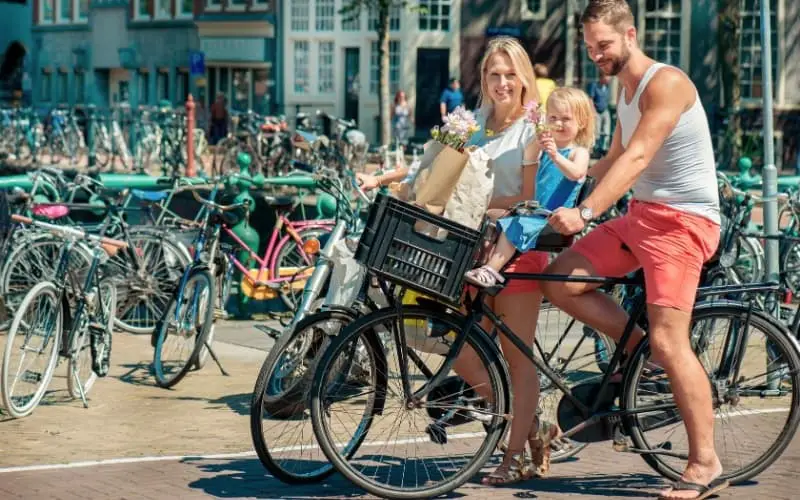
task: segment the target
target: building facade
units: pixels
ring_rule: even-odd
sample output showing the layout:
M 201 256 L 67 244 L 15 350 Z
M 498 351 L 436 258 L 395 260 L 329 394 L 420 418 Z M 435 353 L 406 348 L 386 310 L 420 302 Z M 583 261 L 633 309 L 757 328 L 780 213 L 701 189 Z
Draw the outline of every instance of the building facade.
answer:
M 511 0 L 507 2 L 464 2 L 462 12 L 461 74 L 468 102 L 474 104 L 478 99 L 480 75 L 477 70 L 488 40 L 493 36 L 504 34 L 515 36 L 523 42 L 534 62 L 547 64 L 551 77 L 561 85 L 585 87 L 597 77 L 597 69 L 587 55 L 582 39 L 579 17 L 588 0 Z M 693 2 L 689 0 L 629 0 L 636 20 L 640 44 L 648 55 L 656 59 L 679 67 L 691 77 L 710 116 L 715 129 L 719 123 L 721 96 L 717 44 L 717 2 Z M 776 125 L 775 130 L 776 162 L 780 168 L 800 167 L 800 156 L 797 152 L 800 139 L 800 86 L 796 84 L 800 75 L 800 57 L 795 53 L 800 40 L 800 3 L 793 0 L 763 0 L 770 2 L 774 97 Z M 758 162 L 762 129 L 761 114 L 763 90 L 762 77 L 763 65 L 760 18 L 760 0 L 741 0 L 740 48 L 742 105 L 749 117 L 744 121 L 746 141 L 755 151 L 745 151 Z M 616 103 L 616 81 L 612 79 L 612 101 Z
M 0 30 L 0 104 L 20 99 L 22 90 L 30 91 L 29 69 L 25 66 L 30 63 L 30 49 L 32 41 L 32 5 L 24 0 L 0 0 L 0 19 L 3 19 L 3 26 Z
M 285 74 L 283 112 L 292 117 L 299 111 L 308 113 L 319 109 L 340 117 L 356 120 L 371 142 L 377 142 L 379 131 L 377 18 L 376 12 L 365 11 L 357 18 L 345 18 L 339 13 L 349 0 L 290 0 L 282 10 L 282 24 L 285 28 L 283 70 Z M 418 134 L 423 134 L 439 120 L 438 102 L 450 76 L 458 76 L 461 38 L 460 33 L 462 0 L 422 0 L 417 3 L 424 11 L 393 8 L 390 17 L 389 49 L 391 98 L 399 89 L 405 92 L 414 116 Z
M 191 92 L 201 106 L 207 107 L 217 93 L 225 94 L 230 109 L 268 112 L 275 101 L 273 77 L 271 72 L 276 60 L 276 0 L 90 0 L 34 0 L 33 17 L 33 71 L 34 103 L 43 106 L 94 104 L 102 108 L 124 103 L 132 105 L 154 105 L 165 101 L 182 104 Z M 191 73 L 193 56 L 197 72 Z

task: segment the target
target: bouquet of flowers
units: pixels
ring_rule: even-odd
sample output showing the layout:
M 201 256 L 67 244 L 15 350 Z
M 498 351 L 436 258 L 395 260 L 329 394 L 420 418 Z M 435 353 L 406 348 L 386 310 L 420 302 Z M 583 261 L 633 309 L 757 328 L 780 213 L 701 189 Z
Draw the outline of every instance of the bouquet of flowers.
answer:
M 530 123 L 534 123 L 537 134 L 550 130 L 546 122 L 546 114 L 543 105 L 532 100 L 523 106 L 525 119 Z
M 480 128 L 473 113 L 467 110 L 463 106 L 459 106 L 444 118 L 444 125 L 440 128 L 435 126 L 431 131 L 431 136 L 433 140 L 462 152 L 465 146 L 471 138 Z

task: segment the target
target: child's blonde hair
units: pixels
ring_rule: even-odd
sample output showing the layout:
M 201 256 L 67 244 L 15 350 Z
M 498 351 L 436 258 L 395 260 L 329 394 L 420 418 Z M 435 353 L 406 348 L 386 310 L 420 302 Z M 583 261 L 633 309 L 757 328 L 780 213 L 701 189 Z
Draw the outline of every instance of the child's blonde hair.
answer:
M 530 58 L 524 48 L 516 39 L 504 35 L 490 40 L 480 65 L 481 79 L 481 90 L 479 107 L 485 111 L 491 104 L 486 77 L 486 73 L 488 62 L 492 55 L 498 52 L 503 52 L 510 58 L 518 77 L 522 83 L 523 89 L 521 96 L 521 105 L 531 100 L 539 101 L 539 96 L 535 76 Z
M 595 123 L 596 119 L 594 106 L 589 96 L 581 89 L 570 87 L 559 87 L 552 91 L 547 101 L 547 108 L 552 109 L 550 103 L 554 101 L 564 104 L 569 107 L 578 125 L 578 133 L 574 142 L 580 146 L 589 149 L 593 147 L 595 140 Z

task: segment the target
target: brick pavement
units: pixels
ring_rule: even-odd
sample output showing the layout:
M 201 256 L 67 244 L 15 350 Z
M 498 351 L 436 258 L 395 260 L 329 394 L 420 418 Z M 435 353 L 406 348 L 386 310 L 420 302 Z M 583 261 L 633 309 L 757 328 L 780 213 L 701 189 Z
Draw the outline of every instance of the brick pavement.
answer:
M 253 384 L 267 347 L 258 341 L 250 341 L 247 335 L 264 335 L 248 328 L 249 323 L 222 323 L 217 338 L 237 343 L 217 342 L 215 347 L 231 377 L 222 377 L 211 361 L 203 371 L 192 373 L 173 390 L 155 388 L 147 369 L 152 356 L 148 336 L 116 335 L 112 372 L 108 378 L 97 382 L 88 411 L 65 397 L 62 366 L 52 386 L 56 391 L 28 419 L 0 421 L 0 468 L 104 460 L 154 460 L 38 470 L 0 472 L 0 498 L 104 499 L 109 498 L 368 498 L 337 474 L 320 484 L 304 486 L 286 486 L 268 475 L 253 454 L 248 422 L 249 404 Z M 472 498 L 542 498 L 546 499 L 649 498 L 665 483 L 636 455 L 614 453 L 607 442 L 592 445 L 570 462 L 553 465 L 553 478 L 530 481 L 512 488 L 486 488 L 476 478 L 451 495 Z M 781 459 L 751 484 L 726 491 L 721 498 L 750 499 L 756 498 L 783 499 L 795 498 L 800 482 L 795 472 L 800 462 L 800 441 L 796 439 Z M 188 454 L 196 458 L 168 458 Z M 254 350 L 243 346 L 249 344 L 260 347 Z

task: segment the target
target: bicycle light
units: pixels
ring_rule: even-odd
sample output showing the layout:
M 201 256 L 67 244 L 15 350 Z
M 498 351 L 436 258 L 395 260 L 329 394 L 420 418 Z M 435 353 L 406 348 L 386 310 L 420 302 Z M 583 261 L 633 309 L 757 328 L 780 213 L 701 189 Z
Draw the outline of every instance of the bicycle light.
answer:
M 303 244 L 303 251 L 308 255 L 313 255 L 317 254 L 320 250 L 320 241 L 316 238 L 308 238 Z

